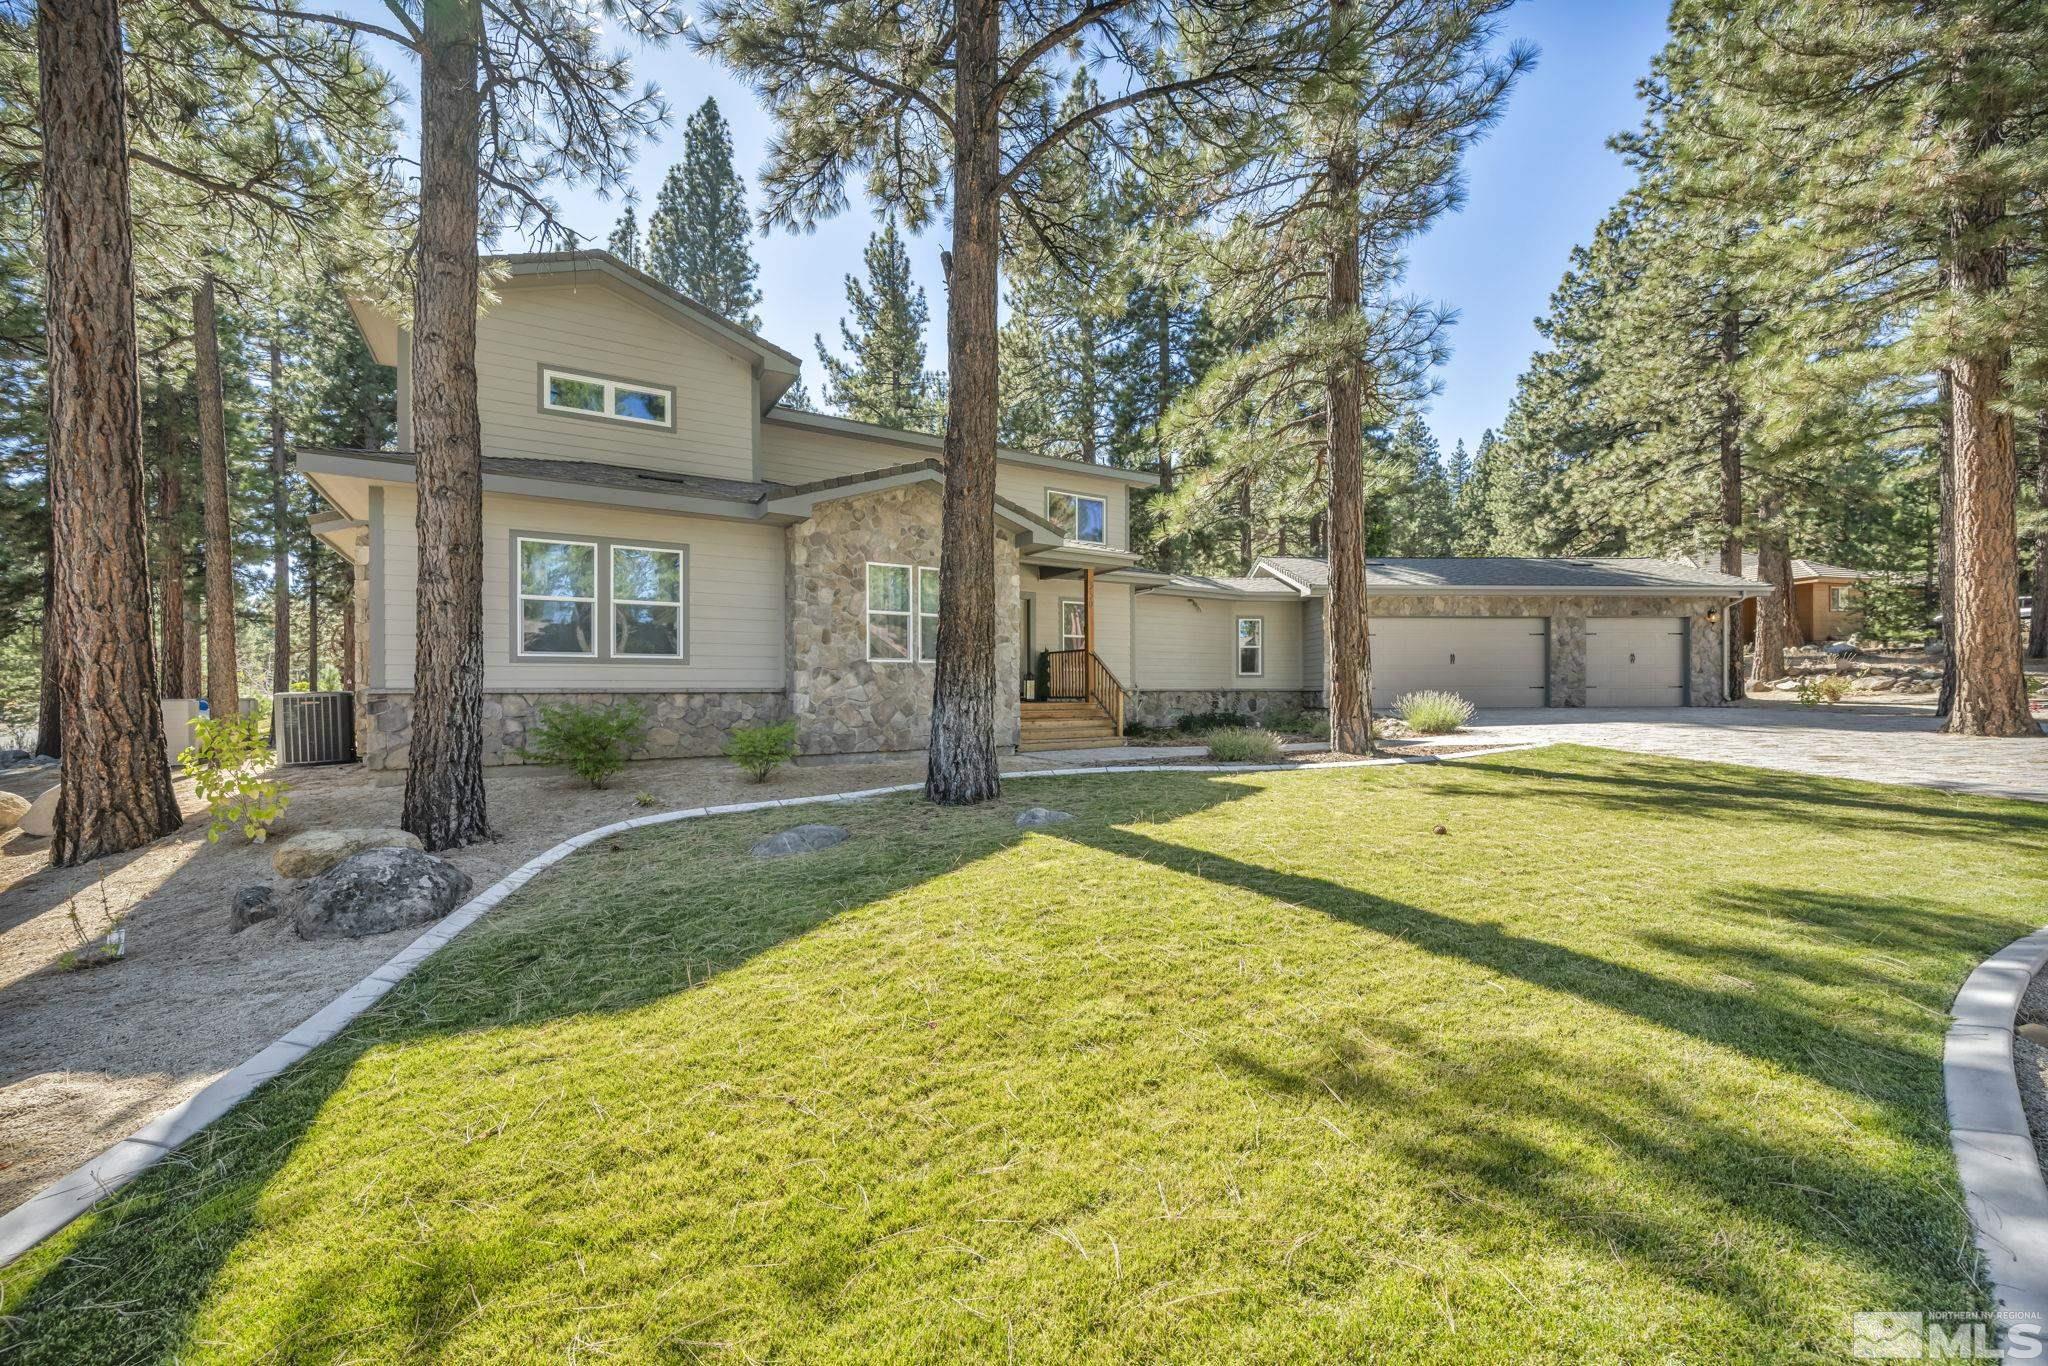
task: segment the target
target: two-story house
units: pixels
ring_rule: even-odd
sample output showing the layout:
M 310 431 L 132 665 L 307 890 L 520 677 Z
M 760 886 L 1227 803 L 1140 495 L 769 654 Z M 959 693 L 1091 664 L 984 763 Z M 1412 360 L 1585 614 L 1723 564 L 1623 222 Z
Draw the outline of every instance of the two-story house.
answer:
M 927 741 L 940 574 L 941 443 L 938 438 L 782 408 L 776 402 L 798 378 L 799 360 L 600 251 L 507 257 L 496 298 L 479 319 L 477 362 L 484 459 L 486 751 L 489 762 L 513 762 L 537 708 L 550 701 L 634 698 L 650 715 L 647 758 L 716 754 L 734 726 L 794 718 L 806 757 L 921 751 Z M 1112 733 L 1128 718 L 1161 723 L 1184 711 L 1315 706 L 1323 693 L 1320 562 L 1269 559 L 1244 578 L 1198 578 L 1146 570 L 1130 547 L 1130 497 L 1157 475 L 1005 449 L 998 470 L 999 674 L 1019 681 L 999 699 L 998 743 L 1052 744 Z M 1724 616 L 1759 585 L 1666 561 L 1463 560 L 1374 562 L 1375 701 L 1424 685 L 1459 690 L 1482 706 L 1720 703 Z M 296 463 L 332 509 L 314 529 L 356 567 L 358 750 L 371 767 L 403 767 L 411 724 L 417 563 L 409 335 L 396 318 L 361 305 L 356 318 L 376 359 L 397 369 L 397 450 L 299 450 Z

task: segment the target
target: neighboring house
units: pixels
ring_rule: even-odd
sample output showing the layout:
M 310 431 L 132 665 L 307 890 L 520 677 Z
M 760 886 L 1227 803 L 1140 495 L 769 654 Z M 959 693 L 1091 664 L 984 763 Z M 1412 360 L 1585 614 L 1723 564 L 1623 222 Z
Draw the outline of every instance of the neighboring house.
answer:
M 1863 583 L 1873 576 L 1867 572 L 1794 557 L 1791 562 L 1793 620 L 1800 643 L 1822 643 L 1846 640 L 1857 634 L 1862 624 L 1861 596 Z M 1743 641 L 1754 640 L 1755 610 L 1753 602 L 1745 610 Z M 1759 579 L 1755 552 L 1744 554 L 1744 578 Z
M 734 726 L 793 718 L 806 757 L 920 751 L 927 741 L 938 601 L 942 443 L 937 438 L 776 407 L 799 373 L 797 357 L 718 317 L 601 251 L 506 257 L 496 299 L 479 318 L 477 360 L 484 463 L 484 718 L 487 763 L 514 763 L 538 708 L 552 701 L 633 698 L 650 714 L 647 758 L 716 754 Z M 1246 578 L 1198 578 L 1146 570 L 1130 549 L 1130 496 L 1156 475 L 1007 450 L 1000 453 L 995 514 L 999 676 L 1020 681 L 998 698 L 998 744 L 1053 743 L 1198 710 L 1268 711 L 1317 705 L 1323 693 L 1320 562 L 1266 559 Z M 1630 560 L 1376 561 L 1372 573 L 1376 703 L 1417 687 L 1451 687 L 1483 705 L 1719 705 L 1725 616 L 1760 586 L 1675 562 Z M 299 450 L 295 461 L 332 509 L 314 530 L 354 564 L 359 658 L 358 751 L 372 768 L 403 767 L 411 725 L 417 549 L 409 336 L 394 318 L 359 304 L 356 317 L 377 360 L 398 370 L 397 450 Z M 1019 703 L 1044 651 L 1054 697 Z

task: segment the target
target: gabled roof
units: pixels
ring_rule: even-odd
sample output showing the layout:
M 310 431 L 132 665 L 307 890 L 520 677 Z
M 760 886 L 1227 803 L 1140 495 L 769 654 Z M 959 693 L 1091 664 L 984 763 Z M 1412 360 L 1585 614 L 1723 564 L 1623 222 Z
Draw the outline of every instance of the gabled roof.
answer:
M 1860 581 L 1873 577 L 1869 572 L 1795 557 L 1791 561 L 1791 578 L 1795 582 L 1836 579 L 1850 581 Z M 1753 580 L 1759 577 L 1757 569 L 1758 557 L 1755 552 L 1745 552 L 1743 556 L 1743 576 Z
M 761 403 L 771 407 L 798 378 L 800 358 L 743 327 L 736 326 L 706 306 L 603 250 L 581 249 L 571 251 L 512 254 L 484 259 L 486 268 L 500 267 L 510 279 L 535 279 L 575 283 L 587 280 L 602 280 L 748 364 L 761 376 Z M 382 365 L 397 365 L 398 320 L 367 300 L 350 300 L 351 310 L 375 359 Z
M 922 451 L 943 452 L 943 438 L 931 433 L 900 429 L 834 416 L 778 406 L 763 413 L 763 422 L 827 433 Z M 1006 447 L 998 449 L 998 460 L 1045 470 L 1109 479 L 1143 487 L 1158 487 L 1160 480 L 1159 472 L 1083 462 Z
M 943 463 L 930 459 L 793 485 L 662 472 L 597 462 L 485 455 L 481 462 L 486 490 L 620 506 L 649 507 L 787 524 L 807 518 L 817 503 L 914 483 L 943 484 Z M 305 448 L 292 451 L 293 462 L 310 475 L 324 474 L 406 483 L 416 479 L 416 456 L 410 452 Z M 1061 532 L 1038 514 L 998 496 L 996 517 L 1024 534 L 1034 549 L 1062 546 Z
M 1389 593 L 1476 592 L 1585 593 L 1709 592 L 1732 595 L 1756 593 L 1760 585 L 1680 560 L 1640 558 L 1442 557 L 1438 558 L 1376 558 L 1368 561 L 1368 592 Z M 1264 557 L 1255 564 L 1253 573 L 1311 594 L 1326 591 L 1329 580 L 1327 561 L 1303 557 Z

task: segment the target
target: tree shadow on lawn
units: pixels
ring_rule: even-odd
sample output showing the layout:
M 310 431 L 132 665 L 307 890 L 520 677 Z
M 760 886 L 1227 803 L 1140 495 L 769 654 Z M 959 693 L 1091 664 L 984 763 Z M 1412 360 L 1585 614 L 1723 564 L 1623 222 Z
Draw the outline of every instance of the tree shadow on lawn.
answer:
M 1569 784 L 1571 796 L 1617 814 L 1644 815 L 1664 820 L 1705 819 L 1719 823 L 1724 834 L 1734 832 L 1727 822 L 1746 818 L 1777 819 L 1850 824 L 1857 830 L 1995 842 L 2032 852 L 2048 841 L 2048 803 L 1943 792 L 1922 787 L 1892 787 L 1730 765 L 1676 761 L 1572 745 L 1546 747 L 1543 765 L 1497 760 L 1483 760 L 1487 772 L 1526 783 L 1525 789 L 1504 791 L 1474 785 L 1445 787 L 1444 794 L 1555 801 L 1560 792 L 1545 784 Z M 1566 767 L 1591 754 L 1603 760 L 1591 770 Z
M 1854 1094 L 1880 1109 L 1890 1129 L 1945 1162 L 1935 1025 L 1928 1026 L 1934 1052 L 1899 1050 L 1779 992 L 1717 991 L 1328 880 L 1173 843 L 1131 827 L 1169 824 L 1263 792 L 1261 783 L 1211 775 L 1147 775 L 1141 784 L 1039 778 L 1011 785 L 1000 804 L 969 810 L 938 810 L 911 802 L 763 813 L 651 830 L 592 847 L 532 886 L 397 988 L 374 1010 L 53 1243 L 0 1276 L 7 1322 L 0 1353 L 16 1360 L 138 1360 L 179 1354 L 215 1279 L 261 1220 L 265 1196 L 329 1101 L 368 1056 L 390 1046 L 574 1016 L 626 1011 L 701 984 L 828 922 L 1022 842 L 1013 817 L 1026 805 L 1055 804 L 1077 819 L 1037 833 L 1330 916 L 1415 947 L 1730 1049 Z M 1942 1262 L 1940 1285 L 1968 1241 L 1950 1191 L 1799 1159 L 1802 1193 L 1760 1189 L 1753 1174 L 1792 1161 L 1765 1141 L 1707 1130 L 1734 1158 L 1703 1168 L 1663 1133 L 1629 1135 L 1650 1160 L 1734 1208 L 1840 1243 L 1894 1284 L 1925 1274 L 1927 1257 Z M 431 1353 L 477 1313 L 493 1268 L 467 1265 L 422 1276 L 406 1309 L 409 1352 Z M 1477 1088 L 1485 1103 L 1513 1111 L 1525 1088 L 1543 1113 L 1622 1142 L 1623 1127 L 1558 1080 L 1534 1078 L 1534 1054 Z M 288 1290 L 301 1344 L 344 1343 L 351 1330 L 346 1281 L 309 1267 Z M 1458 1157 L 1483 1178 L 1529 1202 L 1552 1199 L 1544 1154 L 1503 1135 Z M 762 864 L 745 853 L 753 839 L 804 820 L 837 820 L 868 836 L 804 858 Z M 1569 809 L 1595 780 L 1622 791 L 1649 778 L 1605 778 L 1480 761 L 1509 782 L 1469 790 L 1492 800 L 1564 778 L 1546 794 Z M 1439 792 L 1457 792 L 1474 777 L 1449 768 L 1367 770 L 1366 785 L 1428 774 Z M 1841 805 L 1794 797 L 1774 805 L 1779 818 L 1821 821 Z M 1682 1229 L 1639 1235 L 1652 1262 L 1683 1250 Z M 1659 1130 L 1707 1123 L 1668 1094 Z M 1926 908 L 1870 899 L 1862 911 L 1903 922 Z M 1976 931 L 1978 952 L 2002 944 L 2008 927 L 1987 916 Z M 707 884 L 680 892 L 660 876 L 665 860 Z M 1754 887 L 1749 905 L 1779 907 L 1786 892 Z M 1448 1131 L 1472 1121 L 1447 1102 L 1439 1120 Z M 1899 984 L 1875 972 L 1870 989 L 1891 993 Z M 1764 814 L 1756 792 L 1729 794 Z M 1738 1268 L 1720 1288 L 1743 1292 Z M 1655 810 L 1648 794 L 1627 809 Z

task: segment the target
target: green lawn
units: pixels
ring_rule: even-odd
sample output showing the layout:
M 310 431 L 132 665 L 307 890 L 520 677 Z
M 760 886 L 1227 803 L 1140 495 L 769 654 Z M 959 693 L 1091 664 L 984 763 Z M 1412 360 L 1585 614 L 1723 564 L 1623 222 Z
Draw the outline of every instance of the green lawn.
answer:
M 647 830 L 576 856 L 456 942 L 358 1024 L 159 1170 L 5 1274 L 0 1359 L 766 1358 L 1666 1360 L 1839 1358 L 1853 1309 L 1975 1309 L 1982 1301 L 1944 1132 L 1938 1063 L 1948 1001 L 1975 961 L 2048 917 L 2048 808 L 1562 748 L 1447 765 L 1245 776 L 1161 775 L 1015 782 L 991 808 L 942 812 L 904 798 Z M 764 864 L 746 852 L 762 834 L 817 818 L 849 824 L 856 838 L 828 852 Z M 1017 832 L 1014 813 L 1042 802 L 1078 817 L 1046 832 Z

